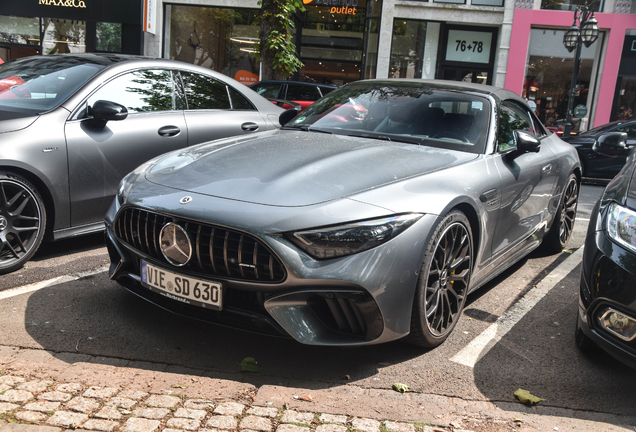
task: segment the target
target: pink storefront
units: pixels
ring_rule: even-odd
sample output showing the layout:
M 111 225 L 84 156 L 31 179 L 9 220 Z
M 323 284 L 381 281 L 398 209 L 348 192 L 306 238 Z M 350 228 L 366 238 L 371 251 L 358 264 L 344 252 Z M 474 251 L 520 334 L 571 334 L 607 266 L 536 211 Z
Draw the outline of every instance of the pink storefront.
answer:
M 505 87 L 522 95 L 537 104 L 537 112 L 542 121 L 556 130 L 562 125 L 565 117 L 575 55 L 567 51 L 562 42 L 564 33 L 572 24 L 574 11 L 519 8 L 520 0 L 514 15 L 506 76 Z M 574 121 L 574 131 L 583 131 L 613 120 L 623 120 L 636 118 L 636 58 L 636 15 L 629 13 L 603 13 L 595 12 L 601 33 L 597 41 L 589 47 L 582 50 L 582 61 L 575 93 L 575 106 L 585 106 L 588 114 Z

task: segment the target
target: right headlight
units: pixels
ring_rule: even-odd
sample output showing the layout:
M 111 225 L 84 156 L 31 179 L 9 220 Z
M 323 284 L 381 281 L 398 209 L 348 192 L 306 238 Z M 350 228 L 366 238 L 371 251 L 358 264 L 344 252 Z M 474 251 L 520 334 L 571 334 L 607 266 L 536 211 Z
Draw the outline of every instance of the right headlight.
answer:
M 616 203 L 611 203 L 608 209 L 607 226 L 607 231 L 610 238 L 619 244 L 635 252 L 636 252 L 636 212 L 621 206 Z
M 373 248 L 387 242 L 401 233 L 422 217 L 420 213 L 410 213 L 369 220 L 359 221 L 346 224 L 301 231 L 286 234 L 286 237 L 314 258 L 319 259 L 329 259 L 353 254 Z

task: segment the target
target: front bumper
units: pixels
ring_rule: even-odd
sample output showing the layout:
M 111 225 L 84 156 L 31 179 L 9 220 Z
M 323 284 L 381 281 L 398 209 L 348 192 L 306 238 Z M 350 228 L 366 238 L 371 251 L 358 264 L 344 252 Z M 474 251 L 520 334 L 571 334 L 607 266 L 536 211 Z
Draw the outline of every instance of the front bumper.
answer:
M 594 212 L 595 217 L 590 221 L 589 230 L 586 240 L 582 267 L 579 302 L 579 326 L 584 333 L 604 350 L 611 355 L 629 366 L 636 368 L 636 337 L 625 336 L 614 330 L 607 322 L 607 316 L 612 312 L 616 312 L 631 319 L 636 321 L 636 255 L 610 240 L 603 229 L 601 224 L 597 224 L 599 215 L 598 204 Z
M 302 343 L 317 345 L 363 345 L 381 343 L 400 338 L 408 334 L 410 326 L 410 314 L 418 273 L 422 258 L 422 243 L 413 241 L 412 234 L 423 241 L 435 221 L 435 216 L 425 216 L 405 233 L 371 250 L 345 257 L 322 261 L 313 260 L 301 252 L 281 236 L 258 236 L 276 257 L 282 257 L 283 276 L 271 282 L 213 275 L 175 268 L 140 244 L 127 241 L 117 231 L 115 221 L 120 207 L 114 202 L 106 217 L 106 242 L 111 262 L 109 276 L 133 293 L 174 313 L 235 328 L 276 336 L 290 336 Z M 198 278 L 206 278 L 223 284 L 223 308 L 218 311 L 171 299 L 141 283 L 140 260 L 167 270 Z

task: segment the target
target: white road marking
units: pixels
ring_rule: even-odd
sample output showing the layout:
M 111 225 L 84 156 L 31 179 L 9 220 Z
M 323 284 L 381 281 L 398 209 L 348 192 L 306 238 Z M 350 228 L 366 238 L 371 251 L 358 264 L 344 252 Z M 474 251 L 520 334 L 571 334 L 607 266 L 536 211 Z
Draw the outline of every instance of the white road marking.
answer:
M 589 222 L 590 220 L 591 219 L 581 218 L 577 217 L 576 220 L 577 221 L 584 221 Z
M 451 361 L 473 368 L 478 361 L 490 351 L 506 333 L 514 327 L 542 298 L 574 269 L 582 261 L 583 247 L 582 246 L 558 266 L 507 311 L 485 330 L 454 356 L 451 359 Z
M 84 272 L 73 275 L 61 276 L 47 280 L 15 288 L 9 289 L 4 291 L 0 291 L 0 300 L 31 292 L 44 288 L 80 279 L 89 276 L 107 271 L 108 266 L 104 266 L 98 268 L 89 270 Z

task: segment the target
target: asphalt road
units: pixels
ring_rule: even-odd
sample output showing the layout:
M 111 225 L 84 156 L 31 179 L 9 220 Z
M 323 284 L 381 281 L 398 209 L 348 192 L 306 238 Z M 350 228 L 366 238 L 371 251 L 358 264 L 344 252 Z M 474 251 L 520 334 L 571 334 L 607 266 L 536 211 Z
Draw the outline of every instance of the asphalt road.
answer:
M 361 348 L 329 348 L 304 346 L 289 339 L 265 337 L 224 328 L 173 315 L 137 298 L 109 280 L 104 272 L 88 277 L 0 300 L 0 345 L 45 349 L 57 353 L 77 352 L 97 356 L 106 364 L 121 364 L 120 359 L 134 361 L 134 367 L 152 370 L 159 362 L 181 366 L 186 371 L 221 378 L 246 379 L 255 384 L 280 384 L 313 389 L 345 384 L 389 390 L 394 382 L 406 383 L 416 392 L 459 397 L 469 400 L 488 400 L 501 403 L 514 402 L 513 391 L 523 388 L 546 400 L 544 406 L 633 415 L 633 390 L 636 386 L 636 373 L 604 354 L 584 355 L 575 348 L 573 337 L 576 314 L 580 266 L 575 264 L 572 270 L 471 367 L 451 360 L 517 302 L 525 296 L 551 272 L 573 256 L 572 252 L 582 245 L 590 212 L 603 187 L 583 186 L 577 223 L 568 250 L 560 254 L 546 256 L 535 252 L 470 297 L 463 316 L 450 338 L 437 349 L 423 350 L 400 342 Z M 107 264 L 107 258 L 101 235 L 51 245 L 39 252 L 26 269 L 0 278 L 0 285 L 6 289 Z M 238 373 L 238 364 L 246 357 L 254 357 L 265 372 L 245 377 Z

